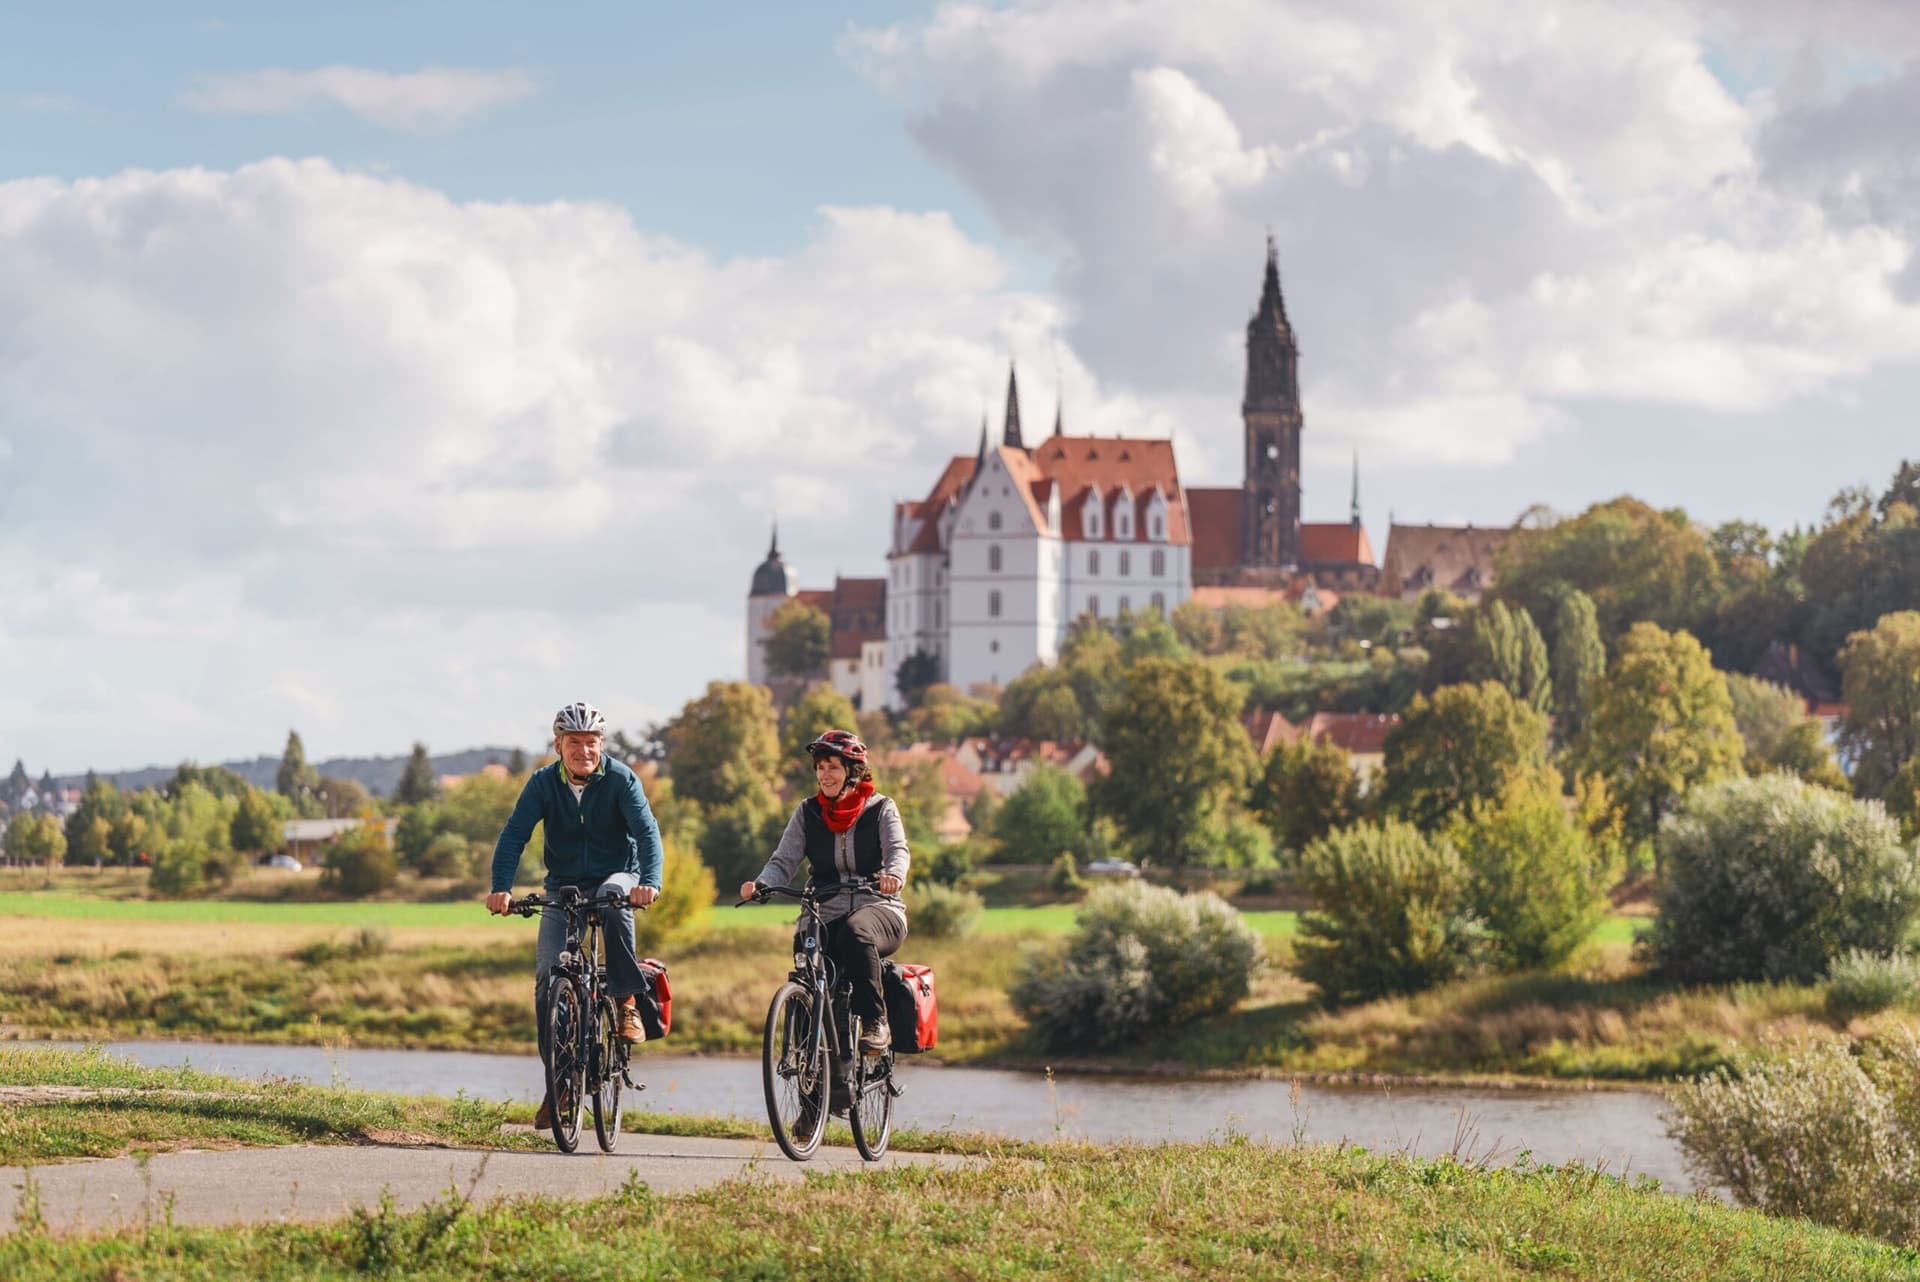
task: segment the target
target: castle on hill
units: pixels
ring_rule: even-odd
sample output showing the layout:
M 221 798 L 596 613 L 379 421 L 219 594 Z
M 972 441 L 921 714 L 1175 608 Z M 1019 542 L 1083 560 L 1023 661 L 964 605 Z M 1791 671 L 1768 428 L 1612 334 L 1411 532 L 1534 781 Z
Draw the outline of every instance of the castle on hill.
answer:
M 976 451 L 951 458 L 922 498 L 895 503 L 883 579 L 837 579 L 831 591 L 801 592 L 775 541 L 753 577 L 747 608 L 748 680 L 767 683 L 764 640 L 768 618 L 796 595 L 823 609 L 834 622 L 830 679 L 863 707 L 898 704 L 895 681 L 901 665 L 920 652 L 934 659 L 943 680 L 961 687 L 1004 684 L 1034 664 L 1054 660 L 1074 618 L 1150 608 L 1166 613 L 1190 598 L 1217 605 L 1283 598 L 1326 606 L 1342 592 L 1376 592 L 1382 577 L 1360 516 L 1357 477 L 1348 521 L 1320 523 L 1301 520 L 1300 446 L 1304 424 L 1298 378 L 1298 347 L 1284 304 L 1274 246 L 1269 238 L 1260 297 L 1246 331 L 1246 372 L 1242 405 L 1243 479 L 1238 487 L 1188 488 L 1182 484 L 1171 439 L 1068 435 L 1058 409 L 1051 432 L 1030 441 L 1023 425 L 1016 374 L 1009 372 L 1004 420 L 997 442 L 983 423 Z

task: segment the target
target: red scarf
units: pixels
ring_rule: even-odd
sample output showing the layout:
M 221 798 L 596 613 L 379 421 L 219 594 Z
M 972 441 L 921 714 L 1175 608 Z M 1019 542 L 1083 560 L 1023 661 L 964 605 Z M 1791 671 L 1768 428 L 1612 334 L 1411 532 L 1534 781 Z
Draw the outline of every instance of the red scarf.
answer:
M 824 820 L 832 832 L 839 834 L 849 831 L 863 812 L 867 801 L 874 792 L 873 780 L 869 777 L 861 780 L 857 786 L 843 789 L 837 798 L 830 799 L 823 793 L 817 793 L 816 797 Z

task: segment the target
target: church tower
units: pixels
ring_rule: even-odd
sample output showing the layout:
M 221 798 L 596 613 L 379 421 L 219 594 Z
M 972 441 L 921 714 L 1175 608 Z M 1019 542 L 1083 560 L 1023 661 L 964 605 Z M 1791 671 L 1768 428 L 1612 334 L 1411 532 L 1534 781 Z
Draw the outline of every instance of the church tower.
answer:
M 1282 300 L 1274 239 L 1269 235 L 1263 286 L 1258 308 L 1247 329 L 1247 366 L 1243 414 L 1246 450 L 1243 486 L 1241 567 L 1292 569 L 1300 564 L 1300 435 L 1303 423 L 1297 378 L 1298 351 Z

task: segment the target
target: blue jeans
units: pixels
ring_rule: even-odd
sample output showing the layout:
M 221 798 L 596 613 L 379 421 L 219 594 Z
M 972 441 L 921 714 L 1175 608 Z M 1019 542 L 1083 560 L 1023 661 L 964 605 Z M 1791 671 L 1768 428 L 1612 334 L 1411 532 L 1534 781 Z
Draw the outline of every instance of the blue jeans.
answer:
M 605 946 L 607 973 L 606 991 L 616 998 L 639 993 L 644 986 L 635 946 L 632 908 L 598 909 Z M 535 1001 L 538 1039 L 543 1059 L 546 1053 L 548 1028 L 547 993 L 549 979 L 566 941 L 567 915 L 557 908 L 543 908 L 536 946 Z M 623 872 L 610 876 L 596 886 L 581 886 L 582 893 L 590 896 L 600 889 L 617 889 L 624 895 L 639 883 L 636 875 Z

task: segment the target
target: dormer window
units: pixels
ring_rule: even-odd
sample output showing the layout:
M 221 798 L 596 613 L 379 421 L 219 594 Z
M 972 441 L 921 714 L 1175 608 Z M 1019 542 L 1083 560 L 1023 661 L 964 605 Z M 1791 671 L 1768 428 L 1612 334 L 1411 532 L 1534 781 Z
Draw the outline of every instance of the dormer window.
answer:
M 1103 537 L 1102 526 L 1103 499 L 1095 486 L 1089 492 L 1083 506 L 1083 537 L 1094 541 Z
M 1130 504 L 1123 495 L 1116 504 L 1115 515 L 1115 537 L 1119 539 L 1128 539 L 1132 538 Z

